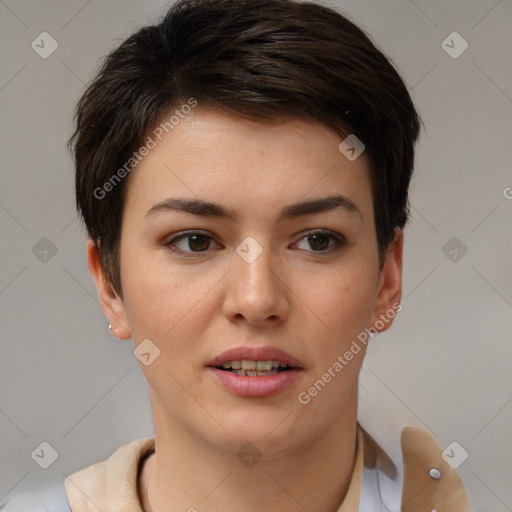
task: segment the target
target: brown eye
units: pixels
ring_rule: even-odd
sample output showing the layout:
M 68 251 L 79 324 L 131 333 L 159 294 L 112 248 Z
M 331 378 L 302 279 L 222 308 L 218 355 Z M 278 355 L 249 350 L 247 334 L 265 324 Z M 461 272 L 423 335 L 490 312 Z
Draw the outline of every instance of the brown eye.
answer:
M 185 237 L 190 239 L 188 244 L 189 248 L 195 251 L 196 250 L 201 252 L 209 248 L 211 238 L 204 235 L 192 235 L 192 236 Z
M 319 251 L 325 250 L 329 247 L 330 239 L 331 238 L 327 235 L 323 234 L 317 234 L 307 237 L 310 242 L 312 249 L 317 250 L 321 250 Z
M 173 250 L 184 253 L 192 254 L 206 252 L 210 247 L 213 238 L 205 233 L 197 232 L 187 232 L 189 233 L 184 233 L 163 244 Z
M 321 231 L 315 231 L 317 232 L 312 232 L 303 237 L 300 242 L 306 239 L 309 246 L 306 250 L 311 250 L 314 252 L 322 252 L 327 253 L 341 248 L 347 245 L 344 239 L 329 232 Z

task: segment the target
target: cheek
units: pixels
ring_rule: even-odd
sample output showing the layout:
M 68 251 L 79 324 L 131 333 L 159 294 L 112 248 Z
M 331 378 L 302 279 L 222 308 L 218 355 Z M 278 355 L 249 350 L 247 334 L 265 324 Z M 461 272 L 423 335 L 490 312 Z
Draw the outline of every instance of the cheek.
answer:
M 340 269 L 338 273 L 330 274 L 321 280 L 317 280 L 314 286 L 308 286 L 306 305 L 316 314 L 317 321 L 325 338 L 319 337 L 318 342 L 329 346 L 334 350 L 339 350 L 353 339 L 370 324 L 372 316 L 375 298 L 375 286 L 374 279 L 363 265 L 355 265 L 354 267 Z M 321 343 L 324 338 L 325 343 Z
M 135 259 L 126 262 L 122 277 L 125 296 L 125 309 L 133 338 L 136 343 L 145 338 L 154 339 L 161 348 L 173 346 L 171 351 L 175 354 L 194 344 L 197 334 L 202 333 L 210 323 L 216 307 L 212 302 L 210 293 L 219 281 L 218 273 L 199 273 L 197 267 L 181 268 L 167 264 L 160 258 L 146 257 L 145 261 L 139 265 Z

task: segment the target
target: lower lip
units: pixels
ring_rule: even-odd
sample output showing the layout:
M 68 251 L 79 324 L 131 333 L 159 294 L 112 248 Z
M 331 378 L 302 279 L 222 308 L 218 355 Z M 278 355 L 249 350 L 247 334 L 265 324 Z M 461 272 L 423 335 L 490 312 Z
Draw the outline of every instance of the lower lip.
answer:
M 208 367 L 223 386 L 232 392 L 240 396 L 249 397 L 266 397 L 275 395 L 289 388 L 300 378 L 303 370 L 297 369 L 282 371 L 273 375 L 255 376 L 241 376 L 229 371 L 225 371 L 212 367 Z

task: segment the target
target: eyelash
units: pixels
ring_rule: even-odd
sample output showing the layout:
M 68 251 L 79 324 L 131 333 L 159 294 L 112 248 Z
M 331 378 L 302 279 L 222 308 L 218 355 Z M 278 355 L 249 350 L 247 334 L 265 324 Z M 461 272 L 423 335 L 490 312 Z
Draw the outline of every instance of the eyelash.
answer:
M 215 239 L 205 232 L 192 230 L 184 232 L 168 241 L 163 245 L 173 252 L 179 253 L 191 258 L 200 257 L 208 252 L 208 250 L 195 252 L 191 251 L 184 251 L 180 249 L 174 248 L 172 246 L 179 241 L 196 235 L 201 235 L 213 240 Z M 334 245 L 325 250 L 317 251 L 311 250 L 315 254 L 330 254 L 339 250 L 349 245 L 341 235 L 336 235 L 329 231 L 325 230 L 313 230 L 306 233 L 299 241 L 306 239 L 315 235 L 325 235 L 329 237 L 334 241 Z

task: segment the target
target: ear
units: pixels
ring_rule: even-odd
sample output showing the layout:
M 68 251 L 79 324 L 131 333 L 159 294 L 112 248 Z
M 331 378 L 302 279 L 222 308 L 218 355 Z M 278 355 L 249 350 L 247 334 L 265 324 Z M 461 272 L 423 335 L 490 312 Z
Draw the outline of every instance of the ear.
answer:
M 102 267 L 98 248 L 93 240 L 89 239 L 86 246 L 86 257 L 89 270 L 95 282 L 101 306 L 106 317 L 112 327 L 112 334 L 116 337 L 122 339 L 127 339 L 131 337 L 131 333 L 126 318 L 125 308 L 121 298 L 117 294 L 110 283 L 106 278 Z
M 388 329 L 392 325 L 395 314 L 403 308 L 400 304 L 402 293 L 402 267 L 403 245 L 403 230 L 397 229 L 395 233 L 395 238 L 386 251 L 385 261 L 382 269 L 380 275 L 379 285 L 371 325 L 376 332 L 382 332 Z

